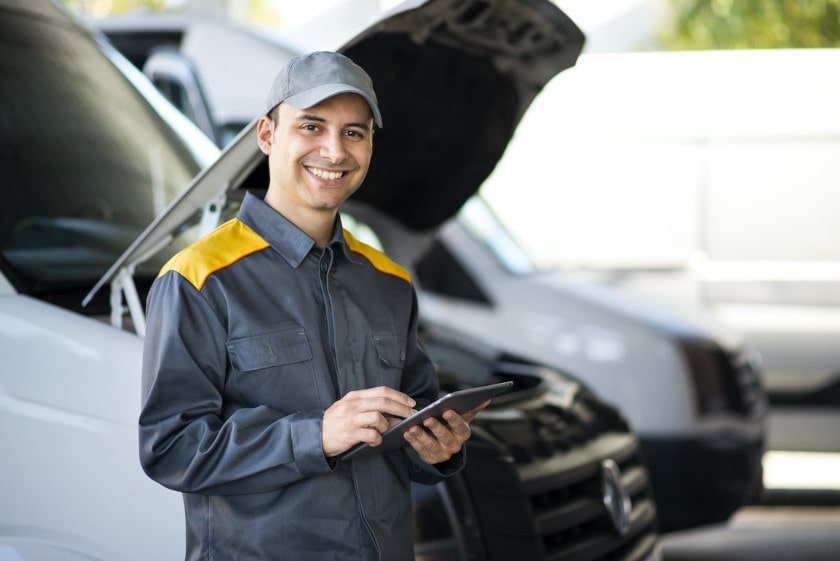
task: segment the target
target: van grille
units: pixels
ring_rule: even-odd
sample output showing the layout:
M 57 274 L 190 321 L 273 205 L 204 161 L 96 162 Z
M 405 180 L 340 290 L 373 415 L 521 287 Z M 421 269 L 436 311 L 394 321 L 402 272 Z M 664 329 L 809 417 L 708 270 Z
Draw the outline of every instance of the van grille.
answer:
M 473 436 L 469 442 L 465 479 L 471 492 L 489 560 L 516 559 L 570 561 L 634 561 L 646 558 L 656 545 L 656 512 L 646 468 L 640 458 L 638 442 L 613 410 L 581 393 L 569 409 L 542 405 L 535 409 L 504 410 L 496 414 L 481 415 L 472 422 Z M 621 485 L 630 497 L 629 525 L 623 534 L 618 531 L 604 503 L 602 487 L 602 461 L 612 458 L 621 470 Z

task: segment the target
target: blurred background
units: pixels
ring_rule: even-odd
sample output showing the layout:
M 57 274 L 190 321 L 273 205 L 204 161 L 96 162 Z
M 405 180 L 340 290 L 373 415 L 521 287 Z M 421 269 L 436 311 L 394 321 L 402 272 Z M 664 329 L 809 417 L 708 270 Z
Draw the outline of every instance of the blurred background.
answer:
M 484 198 L 541 269 L 558 269 L 649 297 L 655 304 L 703 310 L 746 335 L 762 354 L 771 406 L 764 482 L 768 488 L 827 491 L 832 503 L 840 493 L 840 106 L 840 0 L 559 0 L 555 2 L 586 32 L 587 44 L 577 65 L 552 80 L 523 119 L 516 138 L 481 191 Z M 105 18 L 138 13 L 193 14 L 215 18 L 311 48 L 336 48 L 397 1 L 378 0 L 66 0 L 67 7 L 86 18 Z
M 840 0 L 764 0 L 760 2 L 737 0 L 602 0 L 596 3 L 583 0 L 555 0 L 557 4 L 581 26 L 588 38 L 586 52 L 605 52 L 647 50 L 771 48 L 823 48 L 840 46 Z M 65 0 L 66 5 L 76 13 L 90 17 L 106 17 L 138 11 L 201 14 L 221 18 L 234 23 L 304 36 L 312 43 L 321 43 L 326 47 L 344 42 L 344 30 L 356 29 L 378 14 L 398 4 L 397 0 L 312 0 L 305 2 L 284 0 Z

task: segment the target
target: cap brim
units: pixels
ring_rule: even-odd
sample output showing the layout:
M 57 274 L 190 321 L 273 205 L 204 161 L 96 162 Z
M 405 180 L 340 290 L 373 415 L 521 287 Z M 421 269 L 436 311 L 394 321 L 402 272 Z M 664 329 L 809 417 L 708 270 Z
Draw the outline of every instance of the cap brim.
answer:
M 345 84 L 324 84 L 309 89 L 290 96 L 285 99 L 285 103 L 297 109 L 305 109 L 317 105 L 327 99 L 343 93 L 354 93 L 363 97 L 367 102 L 372 112 L 375 123 L 382 129 L 382 119 L 376 101 L 370 98 L 364 91 Z

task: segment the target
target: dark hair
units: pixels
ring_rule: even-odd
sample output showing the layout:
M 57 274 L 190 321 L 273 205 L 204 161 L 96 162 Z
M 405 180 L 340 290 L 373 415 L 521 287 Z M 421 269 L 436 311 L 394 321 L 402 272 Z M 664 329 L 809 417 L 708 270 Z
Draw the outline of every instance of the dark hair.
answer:
M 273 126 L 277 127 L 276 126 L 278 121 L 279 104 L 278 104 L 269 111 L 266 115 L 272 122 Z

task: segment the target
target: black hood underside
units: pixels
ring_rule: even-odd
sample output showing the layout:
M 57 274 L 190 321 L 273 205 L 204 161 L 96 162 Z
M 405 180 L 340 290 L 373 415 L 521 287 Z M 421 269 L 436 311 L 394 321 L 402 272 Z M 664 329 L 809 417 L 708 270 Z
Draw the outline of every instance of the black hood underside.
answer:
M 375 133 L 373 161 L 364 185 L 354 196 L 354 200 L 370 204 L 418 232 L 435 227 L 454 215 L 466 200 L 476 192 L 500 159 L 525 111 L 539 91 L 555 74 L 574 65 L 583 47 L 584 35 L 570 19 L 547 0 L 436 0 L 385 19 L 339 49 L 367 70 L 374 82 L 385 127 Z

